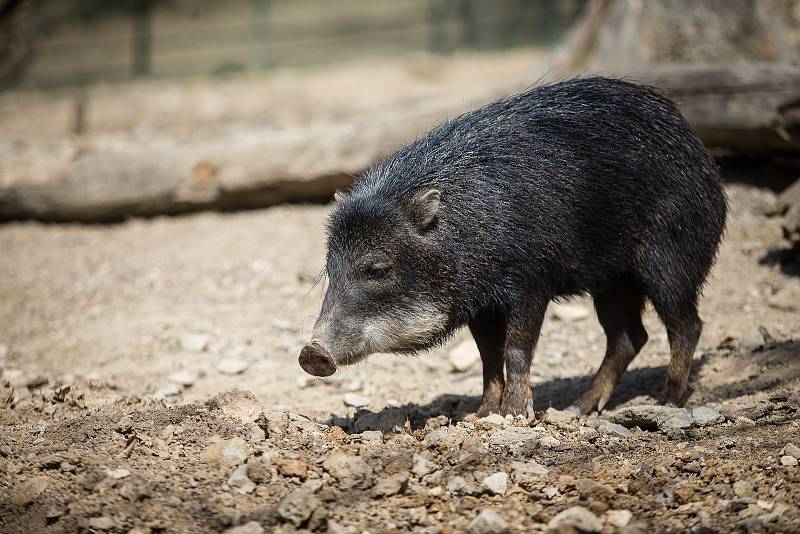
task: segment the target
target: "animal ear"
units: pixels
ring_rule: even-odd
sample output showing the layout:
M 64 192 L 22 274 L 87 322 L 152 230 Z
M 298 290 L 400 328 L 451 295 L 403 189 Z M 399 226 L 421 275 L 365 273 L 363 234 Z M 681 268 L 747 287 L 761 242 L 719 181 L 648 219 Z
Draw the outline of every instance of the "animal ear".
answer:
M 439 212 L 441 201 L 441 192 L 436 189 L 432 189 L 417 195 L 412 200 L 410 206 L 410 217 L 418 230 L 422 231 L 428 228 L 432 224 Z
M 340 190 L 336 190 L 334 194 L 334 202 L 338 204 L 345 200 L 346 196 L 346 193 Z

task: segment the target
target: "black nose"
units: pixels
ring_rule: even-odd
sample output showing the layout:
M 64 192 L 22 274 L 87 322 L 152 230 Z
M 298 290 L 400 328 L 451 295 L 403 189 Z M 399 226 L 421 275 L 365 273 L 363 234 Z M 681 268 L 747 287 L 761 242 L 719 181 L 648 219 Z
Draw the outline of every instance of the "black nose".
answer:
M 298 360 L 300 365 L 304 371 L 311 375 L 323 377 L 332 375 L 336 370 L 336 365 L 327 350 L 318 343 L 312 343 L 303 347 Z

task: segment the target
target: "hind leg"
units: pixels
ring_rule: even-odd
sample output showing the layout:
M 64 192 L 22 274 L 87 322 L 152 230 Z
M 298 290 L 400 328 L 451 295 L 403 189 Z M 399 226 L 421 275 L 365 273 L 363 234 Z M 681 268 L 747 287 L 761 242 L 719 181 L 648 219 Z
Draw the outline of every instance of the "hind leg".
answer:
M 702 329 L 702 324 L 697 312 L 696 295 L 676 301 L 664 300 L 659 301 L 654 299 L 653 304 L 666 327 L 671 355 L 664 387 L 661 396 L 661 402 L 668 404 L 681 404 L 686 393 L 692 360 Z
M 480 314 L 469 323 L 469 328 L 478 347 L 482 361 L 483 373 L 483 388 L 482 403 L 477 413 L 478 417 L 484 417 L 492 413 L 499 413 L 505 385 L 504 372 L 504 351 L 506 328 L 504 316 L 499 313 L 485 312 Z
M 629 365 L 649 338 L 640 319 L 645 299 L 643 290 L 631 281 L 625 280 L 616 284 L 604 292 L 594 295 L 594 301 L 598 318 L 607 336 L 607 346 L 605 356 L 589 390 L 584 393 L 572 408 L 582 414 L 590 413 L 594 410 L 602 411 L 609 399 L 617 383 Z

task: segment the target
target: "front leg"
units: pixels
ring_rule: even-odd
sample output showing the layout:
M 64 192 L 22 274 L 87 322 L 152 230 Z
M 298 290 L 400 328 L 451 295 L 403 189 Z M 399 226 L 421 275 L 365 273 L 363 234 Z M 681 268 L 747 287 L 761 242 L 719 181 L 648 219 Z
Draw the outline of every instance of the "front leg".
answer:
M 533 418 L 533 399 L 529 379 L 530 368 L 535 348 L 538 340 L 548 301 L 544 301 L 516 311 L 509 315 L 506 333 L 505 354 L 506 382 L 500 408 L 500 414 L 523 415 Z
M 476 342 L 481 356 L 483 371 L 483 390 L 482 403 L 477 413 L 478 417 L 484 417 L 492 413 L 499 413 L 505 383 L 503 371 L 504 360 L 503 358 L 506 330 L 505 316 L 500 312 L 484 311 L 469 322 L 469 328 Z

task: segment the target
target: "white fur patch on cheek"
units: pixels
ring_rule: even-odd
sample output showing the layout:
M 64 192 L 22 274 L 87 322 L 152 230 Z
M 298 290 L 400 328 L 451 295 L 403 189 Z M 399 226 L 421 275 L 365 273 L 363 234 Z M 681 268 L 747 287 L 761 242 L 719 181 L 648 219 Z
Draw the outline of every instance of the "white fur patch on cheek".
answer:
M 411 310 L 407 310 L 391 315 L 380 316 L 370 320 L 364 325 L 363 336 L 367 345 L 369 352 L 390 352 L 412 350 L 419 346 L 425 345 L 445 328 L 446 316 L 432 305 L 420 305 Z

